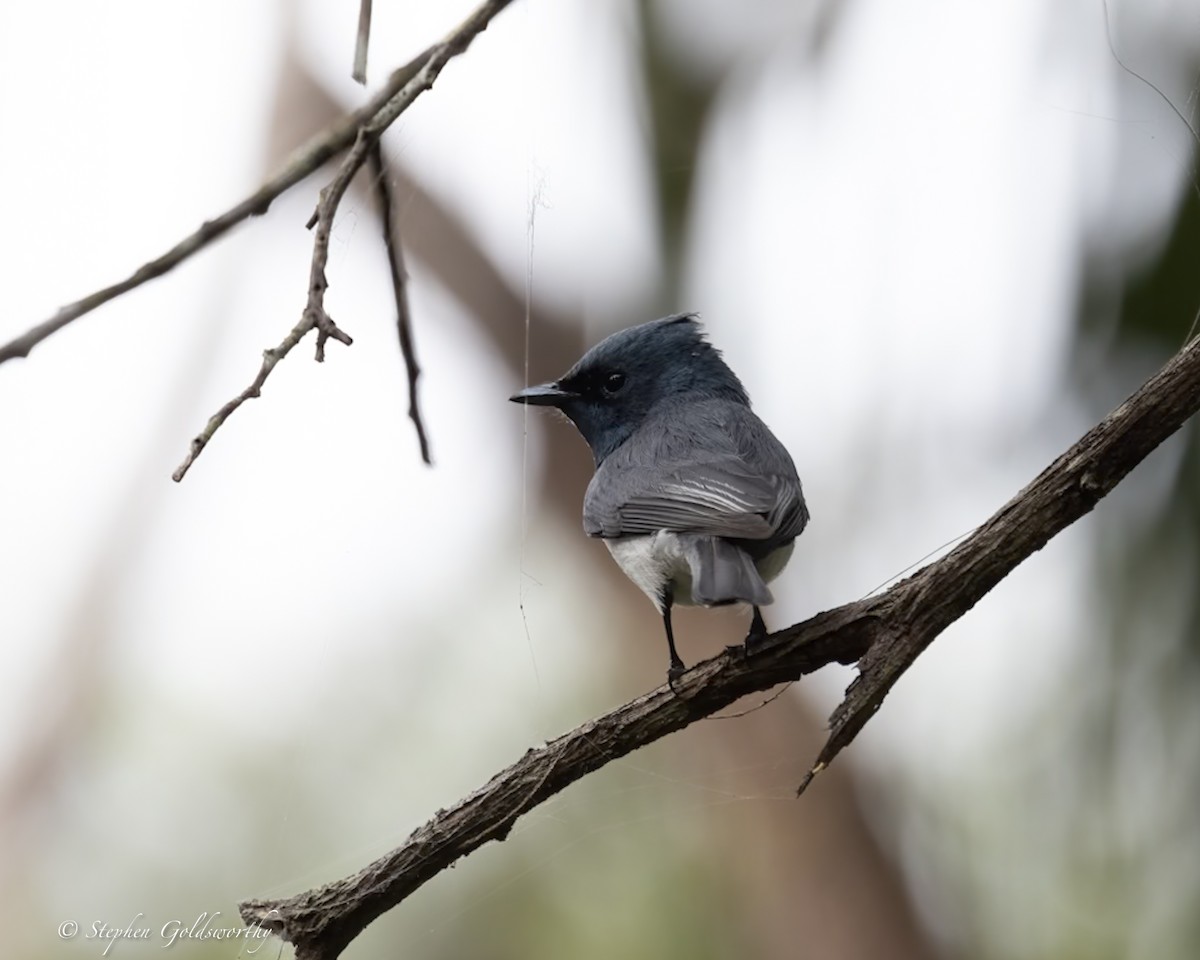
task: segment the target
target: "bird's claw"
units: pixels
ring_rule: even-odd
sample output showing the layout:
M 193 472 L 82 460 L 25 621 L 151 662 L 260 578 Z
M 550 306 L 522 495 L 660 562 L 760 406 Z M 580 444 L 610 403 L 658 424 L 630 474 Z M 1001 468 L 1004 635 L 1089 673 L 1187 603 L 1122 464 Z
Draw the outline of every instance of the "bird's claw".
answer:
M 756 606 L 754 610 L 754 616 L 748 632 L 744 642 L 744 648 L 747 655 L 754 653 L 767 638 L 769 634 L 760 612 Z
M 768 636 L 766 633 L 752 632 L 747 634 L 742 647 L 747 655 L 755 653 L 764 643 Z

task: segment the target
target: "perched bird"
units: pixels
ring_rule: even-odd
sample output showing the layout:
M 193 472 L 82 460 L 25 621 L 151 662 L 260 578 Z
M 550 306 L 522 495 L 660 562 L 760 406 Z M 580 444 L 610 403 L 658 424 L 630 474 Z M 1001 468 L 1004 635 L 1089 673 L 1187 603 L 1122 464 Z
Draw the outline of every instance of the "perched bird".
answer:
M 753 411 L 743 385 L 706 338 L 694 314 L 679 314 L 620 331 L 595 345 L 559 380 L 525 389 L 510 398 L 513 402 L 556 407 L 574 423 L 592 450 L 597 469 L 584 496 L 584 532 L 603 539 L 622 570 L 650 599 L 662 614 L 670 656 L 668 679 L 673 683 L 685 669 L 675 647 L 671 618 L 672 604 L 715 606 L 743 602 L 754 607 L 748 641 L 767 634 L 760 608 L 774 600 L 766 584 L 780 574 L 809 518 L 797 472 L 787 451 Z

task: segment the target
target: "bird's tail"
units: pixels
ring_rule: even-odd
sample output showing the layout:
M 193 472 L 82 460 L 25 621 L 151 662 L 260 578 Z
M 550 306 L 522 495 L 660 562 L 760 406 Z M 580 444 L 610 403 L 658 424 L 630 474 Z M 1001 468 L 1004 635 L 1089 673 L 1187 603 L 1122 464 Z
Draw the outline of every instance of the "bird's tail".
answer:
M 773 601 L 772 595 L 750 556 L 738 546 L 722 538 L 707 536 L 696 536 L 689 545 L 686 554 L 692 577 L 692 598 L 695 603 L 707 606 L 743 602 L 758 606 L 769 604 Z

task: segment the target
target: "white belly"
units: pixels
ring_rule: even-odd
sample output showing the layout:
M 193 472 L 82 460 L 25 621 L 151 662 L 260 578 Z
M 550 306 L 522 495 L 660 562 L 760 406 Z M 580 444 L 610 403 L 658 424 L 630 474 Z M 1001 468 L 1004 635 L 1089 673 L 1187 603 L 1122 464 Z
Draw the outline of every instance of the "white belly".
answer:
M 691 570 L 678 535 L 669 531 L 663 530 L 653 534 L 608 539 L 604 541 L 614 559 L 628 578 L 644 592 L 661 612 L 665 587 L 670 583 L 674 604 L 694 605 Z M 794 541 L 774 551 L 754 564 L 764 581 L 769 583 L 780 574 L 790 559 L 794 546 Z
M 691 572 L 677 535 L 665 530 L 653 534 L 606 539 L 605 543 L 614 559 L 628 578 L 642 590 L 661 612 L 665 586 L 671 584 L 674 603 L 691 605 Z

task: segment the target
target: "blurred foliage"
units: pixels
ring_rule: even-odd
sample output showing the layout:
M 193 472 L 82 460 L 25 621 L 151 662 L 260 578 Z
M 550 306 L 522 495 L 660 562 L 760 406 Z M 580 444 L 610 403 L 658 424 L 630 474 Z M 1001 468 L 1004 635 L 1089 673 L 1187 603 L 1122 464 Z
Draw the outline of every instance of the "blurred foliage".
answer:
M 1091 633 L 1078 647 L 1072 690 L 1044 706 L 1030 727 L 1013 732 L 1012 750 L 1030 758 L 1025 807 L 1036 806 L 1044 822 L 1022 826 L 1000 813 L 988 827 L 966 827 L 983 846 L 1021 850 L 1014 863 L 992 868 L 1015 873 L 1011 886 L 1050 894 L 1036 907 L 1042 929 L 1017 955 L 1056 958 L 1185 960 L 1200 955 L 1200 694 L 1200 433 L 1192 422 L 1133 476 L 1117 503 L 1098 511 Z M 1098 419 L 1195 334 L 1200 314 L 1200 185 L 1192 181 L 1182 193 L 1179 208 L 1160 251 L 1133 251 L 1130 265 L 1114 266 L 1110 258 L 1096 257 L 1087 264 L 1077 317 L 1075 386 L 1091 417 Z M 977 917 L 970 936 L 981 956 L 1010 957 L 1022 937 L 998 937 Z M 985 890 L 995 879 L 978 881 Z
M 1097 511 L 1089 526 L 1092 542 L 1090 608 L 1080 610 L 1078 635 L 1059 690 L 988 747 L 989 755 L 1007 758 L 1003 768 L 964 769 L 952 795 L 913 776 L 892 799 L 903 811 L 898 835 L 914 887 L 925 890 L 927 916 L 949 945 L 983 960 L 1191 960 L 1200 953 L 1200 601 L 1200 425 L 1193 421 L 1155 453 Z M 1089 424 L 1106 415 L 1200 330 L 1200 183 L 1194 158 L 1168 229 L 1115 256 L 1107 241 L 1086 254 L 1066 379 Z
M 1161 254 L 1144 269 L 1133 274 L 1126 285 L 1109 342 L 1110 351 L 1116 352 L 1133 343 L 1149 345 L 1164 356 L 1177 351 L 1192 328 L 1200 308 L 1200 183 L 1194 180 L 1184 194 L 1178 215 Z M 1085 311 L 1081 317 L 1081 336 L 1093 334 L 1097 326 L 1095 316 Z
M 1098 628 L 1086 664 L 1095 686 L 1077 715 L 1079 749 L 1064 754 L 1081 789 L 1075 799 L 1092 814 L 1073 818 L 1078 874 L 1084 881 L 1076 898 L 1093 913 L 1082 926 L 1107 932 L 1108 937 L 1090 938 L 1088 956 L 1182 958 L 1200 955 L 1200 804 L 1200 592 L 1196 589 L 1200 550 L 1200 432 L 1192 422 L 1159 455 L 1158 468 L 1168 473 L 1167 482 L 1127 514 L 1125 529 L 1102 524 L 1097 569 Z M 1193 334 L 1200 312 L 1200 187 L 1193 181 L 1182 194 L 1180 207 L 1161 254 L 1130 274 L 1113 316 L 1086 309 L 1096 300 L 1085 296 L 1077 328 L 1082 347 L 1098 347 L 1114 382 L 1128 381 L 1128 357 L 1148 354 L 1162 363 Z M 1142 790 L 1130 790 L 1131 781 L 1143 784 Z

